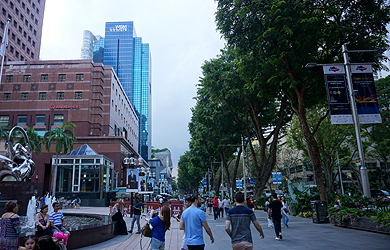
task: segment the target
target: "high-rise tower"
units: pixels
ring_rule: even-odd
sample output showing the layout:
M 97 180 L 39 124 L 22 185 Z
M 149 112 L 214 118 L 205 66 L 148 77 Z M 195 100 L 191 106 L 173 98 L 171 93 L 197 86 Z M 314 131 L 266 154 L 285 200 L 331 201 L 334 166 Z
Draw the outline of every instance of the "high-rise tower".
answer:
M 5 62 L 10 61 L 34 61 L 39 60 L 43 23 L 45 4 L 45 0 L 38 0 L 18 1 L 1 1 L 0 6 L 2 13 L 0 16 L 0 39 L 1 41 L 8 18 L 10 21 L 8 32 L 8 39 L 9 43 L 5 53 Z
M 133 22 L 127 21 L 125 22 L 107 22 L 105 29 L 105 37 L 95 36 L 90 31 L 84 32 L 83 46 L 82 51 L 90 51 L 93 46 L 93 53 L 89 53 L 89 57 L 84 59 L 92 59 L 96 62 L 102 62 L 107 66 L 112 66 L 120 81 L 125 92 L 136 112 L 139 119 L 139 152 L 144 159 L 148 160 L 151 154 L 151 60 L 149 44 L 142 42 L 142 37 L 137 37 Z

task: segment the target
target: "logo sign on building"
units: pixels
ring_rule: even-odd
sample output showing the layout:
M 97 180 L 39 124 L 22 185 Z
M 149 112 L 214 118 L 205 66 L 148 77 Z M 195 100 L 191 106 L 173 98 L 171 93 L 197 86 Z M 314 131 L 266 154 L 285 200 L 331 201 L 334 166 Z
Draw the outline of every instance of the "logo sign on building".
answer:
M 355 96 L 356 105 L 359 118 L 359 123 L 363 124 L 382 123 L 379 109 L 378 102 L 372 69 L 371 65 L 352 65 L 351 68 L 353 88 L 358 91 Z
M 281 172 L 272 172 L 273 185 L 274 184 L 281 184 L 282 182 L 281 176 Z
M 116 25 L 113 27 L 108 29 L 112 32 L 123 32 L 128 30 L 128 25 Z
M 332 124 L 351 124 L 353 123 L 350 104 L 349 102 L 348 93 L 344 68 L 344 65 L 333 65 L 331 66 L 323 66 L 329 106 Z
M 80 109 L 80 105 L 67 106 L 63 105 L 64 106 L 58 105 L 52 105 L 51 104 L 50 109 L 54 110 L 55 109 Z

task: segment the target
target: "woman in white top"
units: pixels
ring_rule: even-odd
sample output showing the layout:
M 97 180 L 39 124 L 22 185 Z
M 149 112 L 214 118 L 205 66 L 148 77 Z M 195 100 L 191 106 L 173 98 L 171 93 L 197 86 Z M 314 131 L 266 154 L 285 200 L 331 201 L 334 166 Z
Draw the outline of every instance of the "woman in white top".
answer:
M 282 210 L 281 212 L 283 220 L 284 227 L 288 227 L 288 223 L 289 219 L 290 210 L 284 196 L 281 197 L 281 201 L 283 205 L 284 206 L 280 209 Z

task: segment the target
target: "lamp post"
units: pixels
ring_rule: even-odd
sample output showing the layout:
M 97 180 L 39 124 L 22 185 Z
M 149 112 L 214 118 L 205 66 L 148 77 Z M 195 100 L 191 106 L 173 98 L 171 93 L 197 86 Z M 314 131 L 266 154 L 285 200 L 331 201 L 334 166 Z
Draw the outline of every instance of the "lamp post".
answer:
M 243 139 L 244 139 L 242 135 L 241 137 L 241 145 L 239 144 L 227 144 L 227 146 L 231 146 L 242 147 L 242 152 L 243 168 L 243 180 L 244 178 L 243 183 L 244 189 L 245 203 L 247 198 L 246 193 L 247 193 L 246 190 L 246 176 L 245 169 L 244 148 L 244 143 Z
M 346 44 L 342 44 L 342 51 L 344 60 L 344 64 L 349 93 L 349 95 L 351 102 L 352 110 L 352 114 L 355 131 L 359 156 L 361 163 L 360 171 L 363 190 L 364 196 L 370 198 L 371 196 L 368 176 L 367 169 L 365 165 L 365 161 L 361 138 L 357 111 L 356 109 L 355 94 L 353 88 L 352 80 L 351 75 L 350 65 L 354 65 L 349 62 L 348 52 L 357 53 L 362 53 L 371 52 L 378 53 L 382 53 L 387 49 L 367 50 L 347 50 Z M 330 66 L 334 64 L 326 64 L 308 63 L 305 67 L 326 66 Z

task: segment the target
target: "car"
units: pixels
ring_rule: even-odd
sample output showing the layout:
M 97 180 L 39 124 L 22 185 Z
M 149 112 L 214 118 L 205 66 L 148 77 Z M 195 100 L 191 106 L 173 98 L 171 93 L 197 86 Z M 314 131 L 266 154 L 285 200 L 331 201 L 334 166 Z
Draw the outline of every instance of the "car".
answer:
M 390 192 L 386 190 L 380 189 L 372 189 L 371 192 L 371 197 L 379 197 L 377 196 L 383 197 L 390 198 Z

